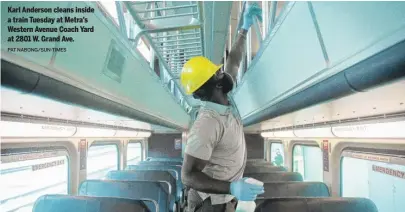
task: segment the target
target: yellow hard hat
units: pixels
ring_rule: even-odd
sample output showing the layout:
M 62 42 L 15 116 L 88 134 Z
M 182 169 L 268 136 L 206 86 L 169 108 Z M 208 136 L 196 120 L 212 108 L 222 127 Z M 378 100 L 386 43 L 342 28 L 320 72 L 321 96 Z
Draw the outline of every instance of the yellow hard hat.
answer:
M 216 65 L 206 58 L 202 56 L 198 56 L 191 59 L 185 63 L 182 69 L 181 75 L 180 77 L 181 83 L 187 95 L 191 94 L 198 89 L 214 75 L 223 65 Z

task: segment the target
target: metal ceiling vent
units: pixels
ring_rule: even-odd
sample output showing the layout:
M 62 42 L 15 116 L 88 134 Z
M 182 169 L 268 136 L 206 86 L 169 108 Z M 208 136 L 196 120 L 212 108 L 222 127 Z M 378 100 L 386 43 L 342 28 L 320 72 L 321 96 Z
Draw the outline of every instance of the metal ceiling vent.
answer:
M 110 78 L 120 83 L 121 83 L 122 74 L 125 67 L 126 57 L 122 54 L 123 50 L 117 45 L 115 40 L 111 40 L 108 53 L 107 55 L 105 64 L 103 69 L 103 73 Z

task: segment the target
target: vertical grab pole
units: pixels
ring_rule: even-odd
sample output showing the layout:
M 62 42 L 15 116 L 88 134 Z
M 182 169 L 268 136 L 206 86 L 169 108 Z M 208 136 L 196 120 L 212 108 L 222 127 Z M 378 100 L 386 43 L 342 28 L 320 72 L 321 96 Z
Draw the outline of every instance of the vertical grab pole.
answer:
M 165 70 L 164 72 L 164 67 L 160 64 L 163 62 L 159 60 L 160 73 L 162 77 L 163 76 L 164 76 L 164 80 L 162 81 L 165 81 L 167 77 Z M 168 38 L 162 38 L 162 53 L 166 51 L 166 47 L 165 47 L 167 39 Z M 170 90 L 172 93 L 173 95 L 174 93 L 174 84 L 172 89 L 172 85 L 173 84 L 169 84 Z M 166 10 L 163 10 L 161 15 L 164 16 L 166 16 Z M 167 6 L 165 1 L 163 2 L 162 3 L 164 9 Z M 163 36 L 167 36 L 168 34 L 167 32 L 163 32 Z M 166 57 L 165 53 L 164 55 L 163 53 L 163 57 Z M 156 40 L 159 41 L 159 39 Z M 170 83 L 170 81 L 168 82 Z
M 150 48 L 150 67 L 153 71 L 155 70 L 154 68 L 155 62 L 154 64 L 155 57 L 155 53 L 154 49 Z M 150 15 L 152 18 L 156 16 L 156 13 L 154 12 L 150 12 Z M 151 10 L 155 9 L 155 4 L 151 4 Z
M 267 36 L 268 30 L 269 23 L 268 25 L 269 17 L 269 2 L 267 1 L 263 1 L 262 4 L 262 16 L 263 20 L 262 25 L 262 36 L 264 40 Z
M 245 2 L 240 2 L 240 11 L 237 28 L 236 27 L 236 32 L 234 36 L 233 42 L 235 42 L 238 34 L 238 32 L 241 27 L 243 23 L 243 14 L 246 6 L 246 2 L 244 1 Z M 246 56 L 244 52 L 243 55 L 242 60 L 239 67 L 237 78 L 237 83 L 239 83 L 241 82 L 244 71 L 244 65 L 246 61 Z M 247 38 L 247 41 L 246 46 L 248 42 L 249 43 Z
M 270 33 L 274 25 L 276 15 L 277 7 L 277 1 L 273 1 L 271 2 L 270 13 L 270 19 L 268 25 L 269 23 L 268 30 Z
M 253 25 L 255 30 L 258 41 L 261 43 L 262 39 L 262 34 L 261 29 L 259 25 L 259 21 L 257 17 L 255 16 L 253 21 Z
M 249 30 L 246 37 L 246 62 L 248 68 L 251 62 L 252 52 L 252 30 Z M 243 73 L 245 71 L 244 69 Z
M 122 34 L 125 38 L 128 38 L 128 34 L 126 28 L 125 20 L 122 6 L 121 3 L 122 2 L 116 1 L 115 4 L 117 12 L 119 22 L 120 30 Z

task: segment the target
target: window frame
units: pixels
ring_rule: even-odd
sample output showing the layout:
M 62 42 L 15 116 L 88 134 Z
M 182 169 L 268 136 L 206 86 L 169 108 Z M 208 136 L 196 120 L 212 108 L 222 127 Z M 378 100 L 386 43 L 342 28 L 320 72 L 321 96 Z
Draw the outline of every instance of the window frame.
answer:
M 87 179 L 88 159 L 88 155 L 89 151 L 92 146 L 103 146 L 112 145 L 116 147 L 117 151 L 117 170 L 122 170 L 121 167 L 121 148 L 122 144 L 120 140 L 98 140 L 91 142 L 91 145 L 90 142 L 86 153 L 86 181 Z
M 345 152 L 349 152 L 362 154 L 375 155 L 383 156 L 388 157 L 400 157 L 405 158 L 405 150 L 391 149 L 379 149 L 364 147 L 347 147 L 342 149 L 340 156 L 339 165 L 339 193 L 339 197 L 342 197 L 343 185 L 342 180 L 343 170 L 342 172 L 343 167 L 342 163 L 344 157 L 354 158 L 355 157 L 344 156 Z M 403 165 L 405 164 L 392 163 L 392 164 Z M 372 161 L 374 160 L 371 160 L 364 159 L 362 160 Z
M 289 171 L 293 172 L 292 171 L 294 170 L 294 166 L 293 153 L 295 146 L 298 145 L 313 147 L 317 147 L 318 148 L 322 151 L 321 145 L 315 140 L 291 140 L 288 146 L 288 155 L 291 157 L 287 158 L 291 161 L 288 163 L 289 162 L 285 162 L 285 166 L 290 164 Z M 325 174 L 322 168 L 322 174 L 323 182 L 325 182 Z
M 141 147 L 141 160 L 139 161 L 143 161 L 144 159 L 144 152 L 143 150 L 144 146 L 144 142 L 141 140 L 129 140 L 127 143 L 125 152 L 126 150 L 125 157 L 126 155 L 124 163 L 125 165 L 126 166 L 122 169 L 125 169 L 128 164 L 127 165 L 128 159 L 128 148 L 129 144 L 134 143 L 139 143 Z
M 405 145 L 396 139 L 375 139 L 371 138 L 365 139 L 359 139 L 354 138 L 350 139 L 335 140 L 337 142 L 334 146 L 331 153 L 330 159 L 331 163 L 331 167 L 334 167 L 335 169 L 331 168 L 331 177 L 334 179 L 331 184 L 331 190 L 333 191 L 333 195 L 340 197 L 342 196 L 341 189 L 341 160 L 343 151 L 347 150 L 362 151 L 366 150 L 372 153 L 380 152 L 380 153 L 384 152 L 389 154 L 395 153 L 394 156 L 398 152 L 405 152 Z
M 294 154 L 293 156 L 295 146 L 299 145 L 303 146 L 312 147 L 318 147 L 322 151 L 321 147 L 317 142 L 312 140 L 310 141 L 299 141 L 293 140 L 290 145 L 291 147 L 290 151 L 291 153 L 291 170 L 294 170 Z M 322 171 L 323 173 L 323 170 Z
M 23 146 L 18 148 L 19 144 L 17 144 L 17 147 L 1 148 L 1 163 L 5 163 L 20 162 L 33 160 L 58 157 L 65 156 L 67 161 L 66 167 L 67 165 L 67 176 L 66 183 L 67 185 L 66 190 L 67 195 L 70 195 L 72 192 L 72 184 L 71 179 L 72 181 L 71 162 L 71 157 L 69 153 L 69 149 L 67 146 L 59 145 L 51 146 L 35 145 L 35 147 L 29 147 L 24 145 L 20 145 Z M 31 157 L 26 158 L 30 155 Z
M 281 141 L 283 140 L 268 140 L 269 150 L 268 149 L 269 153 L 269 160 L 271 163 L 272 156 L 271 151 L 271 147 L 273 143 L 281 144 L 283 147 L 283 155 L 284 159 L 286 157 L 285 154 L 285 150 L 284 146 L 285 147 L 283 142 Z
M 68 166 L 67 174 L 68 172 L 67 181 L 67 188 L 68 194 L 70 194 L 71 188 L 71 173 L 71 159 L 68 148 L 64 146 L 60 146 L 44 147 L 38 146 L 40 147 L 33 147 L 11 148 L 7 148 L 1 149 L 1 163 L 7 163 L 21 161 L 25 161 L 35 159 L 40 159 L 56 157 L 65 156 L 67 157 L 67 163 L 68 161 L 67 168 Z M 8 159 L 8 157 L 12 157 L 16 158 L 23 154 L 29 155 L 42 154 L 46 153 L 50 154 L 53 152 L 57 153 L 56 154 L 43 157 L 36 157 L 24 160 L 15 159 L 10 159 L 6 162 L 2 162 Z M 7 152 L 4 154 L 3 156 L 3 152 Z

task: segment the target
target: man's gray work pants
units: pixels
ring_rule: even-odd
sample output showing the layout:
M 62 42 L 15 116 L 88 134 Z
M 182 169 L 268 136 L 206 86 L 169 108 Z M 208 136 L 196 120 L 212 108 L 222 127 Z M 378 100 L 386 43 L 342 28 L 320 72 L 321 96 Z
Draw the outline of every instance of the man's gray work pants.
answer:
M 194 191 L 195 192 L 189 192 L 188 199 L 188 203 L 186 212 L 235 212 L 237 203 L 236 199 L 234 199 L 227 203 L 223 204 L 212 205 L 211 202 L 211 197 L 206 198 L 203 202 L 202 200 L 198 194 Z

